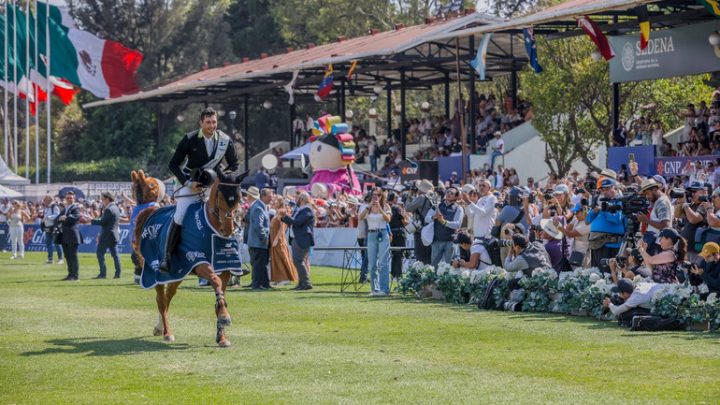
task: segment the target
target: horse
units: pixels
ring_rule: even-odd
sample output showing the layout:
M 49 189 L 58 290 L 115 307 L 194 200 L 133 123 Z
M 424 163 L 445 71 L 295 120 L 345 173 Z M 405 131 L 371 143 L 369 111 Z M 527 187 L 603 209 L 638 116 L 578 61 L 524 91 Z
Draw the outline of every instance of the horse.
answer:
M 131 171 L 132 190 L 132 198 L 136 206 L 131 213 L 130 222 L 131 227 L 133 227 L 138 214 L 145 209 L 153 206 L 157 207 L 160 202 L 165 198 L 165 185 L 161 180 L 147 175 L 143 170 Z M 135 282 L 139 284 L 142 268 L 142 264 L 136 255 L 133 252 L 131 259 L 134 266 L 134 276 Z
M 163 335 L 165 341 L 171 342 L 176 339 L 169 324 L 168 313 L 170 304 L 185 276 L 191 272 L 209 281 L 216 294 L 215 311 L 217 320 L 216 327 L 216 343 L 221 347 L 230 347 L 231 343 L 225 333 L 225 327 L 232 323 L 225 297 L 226 289 L 232 272 L 214 269 L 204 252 L 188 251 L 178 258 L 178 251 L 188 250 L 183 241 L 190 226 L 184 226 L 191 221 L 196 221 L 199 228 L 205 220 L 210 232 L 222 238 L 226 241 L 231 241 L 235 231 L 234 215 L 241 201 L 239 184 L 243 177 L 233 177 L 219 176 L 211 183 L 208 202 L 199 202 L 189 207 L 184 224 L 181 242 L 173 256 L 173 260 L 192 260 L 190 265 L 178 275 L 179 279 L 167 278 L 157 270 L 157 260 L 149 263 L 146 257 L 149 249 L 163 251 L 156 245 L 160 239 L 158 235 L 169 227 L 175 207 L 151 207 L 144 210 L 138 215 L 134 231 L 135 241 L 133 248 L 143 264 L 143 273 L 141 282 L 146 289 L 147 279 L 153 280 L 156 293 L 156 302 L 159 313 L 158 322 L 152 331 L 155 336 Z M 164 219 L 164 223 L 152 225 L 150 222 Z M 192 209 L 195 215 L 190 219 Z M 170 271 L 176 266 L 174 261 Z M 201 240 L 208 239 L 205 235 Z M 152 241 L 156 236 L 158 241 Z

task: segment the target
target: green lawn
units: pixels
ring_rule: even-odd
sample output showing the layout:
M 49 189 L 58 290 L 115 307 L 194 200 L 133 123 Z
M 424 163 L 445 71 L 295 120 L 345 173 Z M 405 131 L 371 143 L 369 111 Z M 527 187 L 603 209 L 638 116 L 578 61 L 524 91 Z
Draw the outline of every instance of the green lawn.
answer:
M 9 253 L 0 253 L 0 404 L 17 403 L 433 403 L 716 403 L 720 400 L 720 335 L 707 333 L 631 333 L 612 324 L 567 316 L 479 311 L 470 307 L 396 297 L 383 300 L 362 295 L 339 295 L 339 269 L 315 268 L 312 275 L 316 289 L 308 292 L 276 291 L 258 293 L 236 288 L 227 295 L 234 322 L 228 331 L 234 347 L 219 349 L 214 344 L 214 296 L 208 288 L 197 288 L 194 275 L 180 290 L 171 308 L 171 320 L 177 340 L 168 344 L 151 334 L 156 317 L 154 291 L 144 291 L 132 283 L 129 258 L 122 258 L 126 271 L 121 280 L 89 280 L 97 273 L 94 255 L 81 256 L 81 281 L 73 283 L 59 281 L 65 274 L 65 266 L 43 264 L 45 254 L 31 253 L 22 261 L 8 261 Z

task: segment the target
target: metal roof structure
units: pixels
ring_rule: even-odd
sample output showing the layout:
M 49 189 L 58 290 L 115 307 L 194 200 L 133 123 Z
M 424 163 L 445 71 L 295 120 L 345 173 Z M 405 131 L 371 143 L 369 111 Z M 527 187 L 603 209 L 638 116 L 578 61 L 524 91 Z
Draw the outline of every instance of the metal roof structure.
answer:
M 425 24 L 407 27 L 399 25 L 392 31 L 381 32 L 374 30 L 366 36 L 350 39 L 340 38 L 335 42 L 319 46 L 309 45 L 306 49 L 294 50 L 290 49 L 285 53 L 201 71 L 167 84 L 121 97 L 88 103 L 83 107 L 93 107 L 133 101 L 160 102 L 196 102 L 228 100 L 246 95 L 269 94 L 285 94 L 282 86 L 290 81 L 294 71 L 300 71 L 295 86 L 295 96 L 313 95 L 327 65 L 333 64 L 336 83 L 343 80 L 353 60 L 357 60 L 358 64 L 348 88 L 353 94 L 372 94 L 373 87 L 380 83 L 383 87 L 398 88 L 404 71 L 406 89 L 427 88 L 432 85 L 456 80 L 456 45 L 462 62 L 468 66 L 461 69 L 460 80 L 467 81 L 471 71 L 468 64 L 475 54 L 475 35 L 467 35 L 457 40 L 452 32 L 500 23 L 502 19 L 468 10 L 466 15 L 440 19 L 428 19 Z M 488 77 L 519 70 L 528 62 L 521 36 L 513 35 L 495 36 L 489 46 L 486 71 Z M 427 40 L 441 36 L 446 38 L 441 40 Z

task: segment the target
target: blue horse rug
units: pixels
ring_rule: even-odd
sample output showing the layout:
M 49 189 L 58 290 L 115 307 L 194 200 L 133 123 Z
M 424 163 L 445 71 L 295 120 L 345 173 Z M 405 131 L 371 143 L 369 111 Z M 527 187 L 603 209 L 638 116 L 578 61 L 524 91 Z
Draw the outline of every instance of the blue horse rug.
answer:
M 170 260 L 170 272 L 159 272 L 159 266 L 163 259 L 168 236 L 168 232 L 175 210 L 175 206 L 168 206 L 158 209 L 147 219 L 140 236 L 140 251 L 144 259 L 140 283 L 143 288 L 151 288 L 159 284 L 166 284 L 182 280 L 197 266 L 201 264 L 209 264 L 217 274 L 228 271 L 236 275 L 242 274 L 241 269 L 240 247 L 237 239 L 223 237 L 212 226 L 208 220 L 204 203 L 199 202 L 188 207 L 182 226 L 181 239 Z

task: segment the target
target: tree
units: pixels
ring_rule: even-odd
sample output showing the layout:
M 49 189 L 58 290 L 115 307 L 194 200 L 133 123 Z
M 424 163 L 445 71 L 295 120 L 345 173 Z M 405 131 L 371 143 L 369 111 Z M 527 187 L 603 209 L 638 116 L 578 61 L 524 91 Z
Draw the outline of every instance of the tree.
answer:
M 579 158 L 590 168 L 597 169 L 592 162 L 600 145 L 611 147 L 612 119 L 612 87 L 609 80 L 608 64 L 603 61 L 593 61 L 589 54 L 596 48 L 585 36 L 551 41 L 539 37 L 537 41 L 540 62 L 544 70 L 539 75 L 527 70 L 521 74 L 522 91 L 533 104 L 534 114 L 533 124 L 547 143 L 546 161 L 552 172 L 561 176 L 567 173 L 573 161 Z M 646 116 L 663 121 L 665 128 L 674 128 L 680 124 L 679 108 L 690 102 L 709 100 L 712 90 L 702 82 L 708 75 L 674 78 L 620 84 L 620 117 Z

